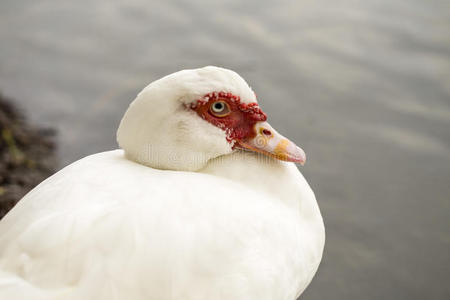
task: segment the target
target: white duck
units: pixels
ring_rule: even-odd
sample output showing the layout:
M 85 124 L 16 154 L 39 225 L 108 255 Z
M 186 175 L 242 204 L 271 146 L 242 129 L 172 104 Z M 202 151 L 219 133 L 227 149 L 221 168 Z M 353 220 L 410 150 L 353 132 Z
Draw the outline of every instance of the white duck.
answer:
M 296 299 L 310 282 L 320 263 L 324 244 L 324 225 L 313 192 L 294 164 L 286 161 L 305 162 L 305 152 L 275 131 L 266 121 L 266 116 L 258 106 L 255 95 L 245 81 L 235 72 L 217 66 L 177 72 L 152 83 L 141 92 L 130 106 L 119 127 L 117 137 L 121 149 L 97 154 L 78 160 L 46 180 L 24 197 L 0 223 L 0 299 L 16 300 L 29 299 L 100 300 L 104 299 L 163 300 L 176 299 L 193 300 Z

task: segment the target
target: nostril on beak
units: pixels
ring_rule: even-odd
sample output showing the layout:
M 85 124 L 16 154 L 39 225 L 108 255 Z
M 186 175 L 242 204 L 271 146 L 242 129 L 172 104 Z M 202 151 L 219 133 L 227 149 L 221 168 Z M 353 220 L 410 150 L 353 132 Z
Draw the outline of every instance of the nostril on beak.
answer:
M 263 129 L 262 131 L 262 135 L 263 134 L 267 136 L 271 136 L 272 135 L 271 131 L 267 129 Z

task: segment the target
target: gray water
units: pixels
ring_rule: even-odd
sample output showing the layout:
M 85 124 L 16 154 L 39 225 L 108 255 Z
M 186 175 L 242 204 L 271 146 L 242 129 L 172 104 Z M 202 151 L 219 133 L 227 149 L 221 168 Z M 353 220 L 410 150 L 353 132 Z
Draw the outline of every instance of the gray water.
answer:
M 41 1 L 3 0 L 0 4 L 0 91 L 15 99 L 36 124 L 58 128 L 61 167 L 90 153 L 116 148 L 114 133 L 124 110 L 140 89 L 153 80 L 177 70 L 213 64 L 233 69 L 247 79 L 258 95 L 260 103 L 275 128 L 307 150 L 308 162 L 301 169 L 315 191 L 327 227 L 327 242 L 323 261 L 318 273 L 301 299 L 450 299 L 450 5 L 450 1 L 388 0 L 342 1 L 229 1 L 213 4 L 208 1 L 153 2 L 141 0 L 123 1 Z

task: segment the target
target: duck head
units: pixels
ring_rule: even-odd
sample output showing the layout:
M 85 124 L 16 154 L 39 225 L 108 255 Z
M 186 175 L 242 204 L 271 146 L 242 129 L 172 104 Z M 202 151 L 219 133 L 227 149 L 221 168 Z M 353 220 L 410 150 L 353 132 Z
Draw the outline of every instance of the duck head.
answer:
M 185 70 L 171 74 L 149 84 L 130 105 L 121 122 L 117 134 L 118 143 L 129 159 L 154 168 L 187 171 L 195 171 L 204 167 L 210 159 L 229 154 L 237 149 L 259 152 L 277 159 L 304 164 L 306 159 L 304 151 L 272 128 L 267 121 L 267 116 L 258 105 L 255 94 L 242 77 L 230 70 L 210 66 L 198 69 Z

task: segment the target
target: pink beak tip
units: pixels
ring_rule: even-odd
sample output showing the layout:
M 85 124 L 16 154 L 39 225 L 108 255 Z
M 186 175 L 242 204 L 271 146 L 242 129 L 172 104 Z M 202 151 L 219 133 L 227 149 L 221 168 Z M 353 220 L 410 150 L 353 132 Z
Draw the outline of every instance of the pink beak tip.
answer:
M 297 146 L 296 157 L 295 162 L 298 163 L 303 166 L 306 162 L 306 155 L 304 151 L 304 150 Z

